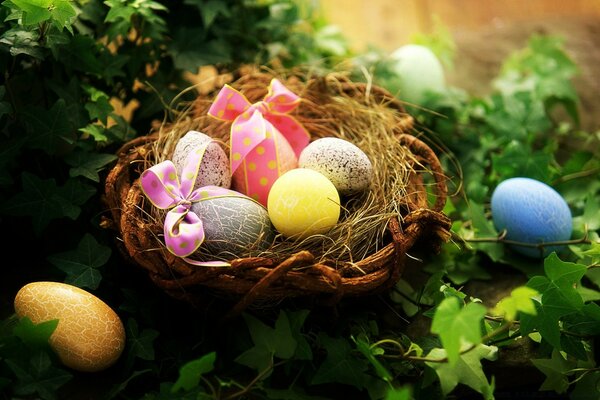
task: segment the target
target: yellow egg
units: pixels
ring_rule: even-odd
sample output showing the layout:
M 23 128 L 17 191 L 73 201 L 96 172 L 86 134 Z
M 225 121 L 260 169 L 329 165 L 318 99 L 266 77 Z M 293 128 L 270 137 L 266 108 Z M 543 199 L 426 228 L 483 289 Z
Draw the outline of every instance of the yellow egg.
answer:
M 82 289 L 68 284 L 53 282 L 33 282 L 24 286 L 18 291 L 14 302 L 15 312 L 19 318 L 28 317 L 35 324 L 50 320 L 59 319 L 58 326 L 49 339 L 49 344 L 65 365 L 76 370 L 90 372 L 99 371 L 105 369 L 117 361 L 124 348 L 125 342 L 125 330 L 119 317 L 109 306 L 97 297 Z
M 322 174 L 310 169 L 299 168 L 288 171 L 278 178 L 274 183 L 269 194 L 267 207 L 270 219 L 275 228 L 286 237 L 305 238 L 314 234 L 325 233 L 338 223 L 340 212 L 340 198 L 337 190 L 331 181 Z

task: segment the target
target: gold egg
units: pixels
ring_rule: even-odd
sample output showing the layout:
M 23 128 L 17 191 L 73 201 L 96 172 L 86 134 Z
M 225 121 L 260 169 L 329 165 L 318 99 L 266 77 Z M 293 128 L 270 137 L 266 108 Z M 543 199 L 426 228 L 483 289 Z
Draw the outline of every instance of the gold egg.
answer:
M 63 283 L 42 281 L 30 283 L 22 287 L 18 292 L 14 301 L 14 306 L 16 314 L 19 318 L 28 317 L 33 323 L 37 324 L 50 320 L 59 319 L 58 326 L 49 339 L 50 346 L 57 354 L 64 365 L 79 371 L 92 372 L 103 370 L 115 363 L 121 355 L 125 345 L 125 329 L 119 317 L 109 306 L 96 296 L 78 287 Z

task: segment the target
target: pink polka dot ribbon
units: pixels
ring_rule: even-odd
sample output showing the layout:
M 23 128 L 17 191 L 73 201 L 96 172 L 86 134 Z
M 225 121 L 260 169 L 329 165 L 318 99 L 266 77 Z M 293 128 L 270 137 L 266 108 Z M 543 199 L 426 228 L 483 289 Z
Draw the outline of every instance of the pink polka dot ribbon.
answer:
M 252 104 L 247 100 L 245 96 L 228 85 L 224 85 L 217 95 L 208 112 L 210 116 L 225 121 L 232 121 L 230 137 L 230 156 L 231 172 L 233 173 L 245 162 L 254 165 L 250 173 L 246 172 L 245 181 L 247 185 L 247 193 L 262 193 L 257 200 L 266 205 L 266 193 L 263 187 L 268 184 L 272 185 L 280 173 L 277 161 L 277 148 L 275 144 L 275 131 L 279 131 L 285 140 L 289 143 L 297 157 L 310 141 L 310 134 L 294 117 L 288 114 L 300 104 L 300 98 L 288 89 L 278 79 L 272 79 L 267 94 L 262 101 Z
M 193 202 L 204 200 L 215 197 L 232 196 L 240 196 L 240 193 L 217 186 L 205 186 L 192 190 L 198 174 L 202 158 L 210 142 L 206 142 L 204 146 L 189 154 L 179 180 L 176 168 L 172 161 L 167 160 L 153 166 L 143 172 L 140 179 L 142 191 L 154 206 L 160 209 L 169 209 L 164 222 L 164 236 L 167 249 L 174 255 L 184 258 L 194 253 L 204 241 L 205 235 L 202 220 L 190 209 Z M 186 261 L 196 265 L 209 266 L 229 266 L 227 262 L 215 261 L 207 261 L 203 262 L 187 259 Z

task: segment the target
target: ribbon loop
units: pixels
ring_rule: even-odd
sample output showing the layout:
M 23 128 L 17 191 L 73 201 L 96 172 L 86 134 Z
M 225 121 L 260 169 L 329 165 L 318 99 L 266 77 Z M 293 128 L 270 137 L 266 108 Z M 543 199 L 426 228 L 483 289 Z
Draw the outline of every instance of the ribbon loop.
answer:
M 244 170 L 247 194 L 260 192 L 264 194 L 264 190 L 255 190 L 254 187 L 264 187 L 272 184 L 279 175 L 277 148 L 275 141 L 277 134 L 287 141 L 297 158 L 310 141 L 310 134 L 294 117 L 288 114 L 300 104 L 300 98 L 288 89 L 278 80 L 274 78 L 269 85 L 268 92 L 264 99 L 253 104 L 249 102 L 244 95 L 227 85 L 220 90 L 208 111 L 209 115 L 220 120 L 232 122 L 230 134 L 230 164 L 232 174 L 252 157 L 250 171 L 261 171 L 261 175 L 255 179 L 249 179 L 248 170 Z M 266 204 L 266 198 L 259 198 L 261 203 Z
M 204 186 L 191 191 L 196 180 L 205 151 L 208 146 L 209 142 L 188 155 L 179 180 L 176 169 L 172 161 L 167 160 L 153 166 L 143 172 L 140 178 L 142 190 L 153 205 L 160 209 L 169 209 L 165 217 L 163 229 L 166 247 L 173 254 L 179 257 L 187 257 L 194 253 L 206 239 L 202 219 L 190 210 L 193 202 L 220 196 L 230 196 L 235 192 L 216 186 Z M 218 266 L 228 265 L 227 263 L 210 261 L 205 265 Z M 206 263 L 189 260 L 194 265 L 204 265 Z

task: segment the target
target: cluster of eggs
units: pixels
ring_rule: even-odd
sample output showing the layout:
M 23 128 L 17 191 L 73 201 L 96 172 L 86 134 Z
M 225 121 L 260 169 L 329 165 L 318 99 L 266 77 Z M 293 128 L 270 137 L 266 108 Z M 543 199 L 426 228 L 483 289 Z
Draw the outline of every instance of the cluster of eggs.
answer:
M 236 172 L 231 176 L 228 157 L 220 144 L 201 132 L 191 131 L 183 136 L 176 145 L 172 158 L 174 164 L 181 174 L 189 153 L 209 143 L 201 162 L 195 188 L 210 185 L 216 185 L 239 192 L 239 196 L 212 198 L 195 202 L 190 209 L 202 219 L 205 232 L 204 250 L 212 254 L 237 254 L 252 247 L 262 250 L 271 245 L 277 233 L 289 238 L 302 239 L 311 235 L 325 233 L 338 222 L 341 208 L 341 197 L 358 193 L 366 189 L 371 182 L 372 166 L 366 154 L 355 145 L 343 139 L 333 137 L 316 139 L 303 149 L 297 158 L 291 149 L 280 153 L 279 176 L 268 188 L 268 201 L 263 205 L 250 196 L 246 195 L 244 181 Z
M 359 148 L 347 141 L 335 138 L 324 138 L 313 141 L 302 152 L 298 158 L 294 157 L 283 164 L 285 168 L 269 189 L 268 208 L 251 197 L 235 191 L 235 195 L 219 196 L 203 199 L 192 204 L 191 210 L 202 219 L 206 238 L 201 247 L 211 254 L 238 254 L 254 245 L 264 249 L 272 244 L 277 230 L 285 237 L 302 238 L 313 234 L 324 233 L 337 223 L 340 213 L 340 197 L 357 193 L 367 188 L 371 180 L 372 168 L 369 159 Z M 41 281 L 26 284 L 17 293 L 14 302 L 15 314 L 20 318 L 28 318 L 35 324 L 57 319 L 59 324 L 49 339 L 49 344 L 64 365 L 78 371 L 93 372 L 104 370 L 114 364 L 122 354 L 126 339 L 123 323 L 113 309 L 102 300 L 91 293 L 75 286 L 58 282 Z M 219 143 L 203 133 L 190 131 L 178 141 L 172 159 L 180 178 L 189 154 L 205 147 L 193 188 L 213 185 L 234 189 L 239 188 L 235 183 L 241 179 L 230 173 L 229 158 Z

